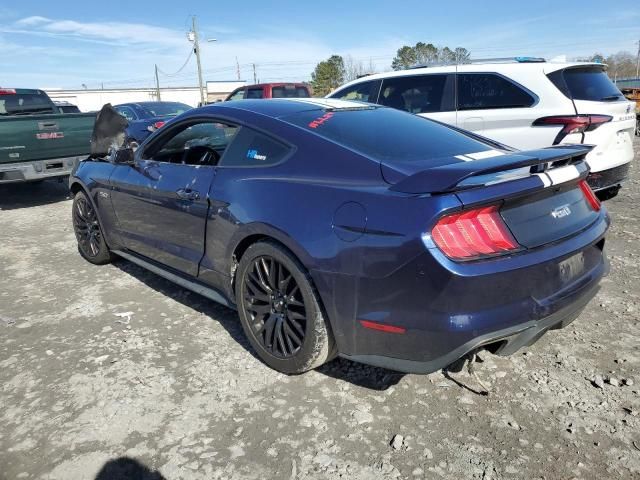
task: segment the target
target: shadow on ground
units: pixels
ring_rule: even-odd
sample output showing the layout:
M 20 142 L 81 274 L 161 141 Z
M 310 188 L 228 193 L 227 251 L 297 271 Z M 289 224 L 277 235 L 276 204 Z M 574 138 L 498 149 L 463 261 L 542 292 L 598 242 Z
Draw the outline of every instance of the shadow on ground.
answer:
M 54 179 L 33 183 L 20 183 L 0 185 L 0 210 L 12 210 L 22 208 L 26 208 L 56 203 L 71 198 L 67 181 L 59 181 Z
M 116 459 L 110 460 L 103 466 L 95 478 L 95 480 L 167 480 L 158 472 L 150 469 L 138 461 L 128 457 L 121 457 Z
M 235 310 L 225 307 L 195 293 L 189 291 L 143 268 L 120 258 L 113 264 L 125 273 L 132 276 L 154 290 L 219 322 L 220 324 L 238 344 L 253 355 L 257 360 L 261 361 L 257 356 L 247 340 Z M 316 369 L 316 371 L 330 377 L 362 387 L 374 390 L 385 390 L 398 383 L 404 374 L 381 368 L 360 364 L 346 359 L 338 358 Z

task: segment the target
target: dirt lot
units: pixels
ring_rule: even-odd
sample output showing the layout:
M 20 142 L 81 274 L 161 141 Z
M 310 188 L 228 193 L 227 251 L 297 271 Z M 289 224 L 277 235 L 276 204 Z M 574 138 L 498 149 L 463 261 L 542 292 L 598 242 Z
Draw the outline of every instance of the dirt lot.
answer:
M 547 479 L 640 478 L 640 174 L 636 167 L 633 178 L 619 196 L 607 204 L 614 222 L 606 243 L 612 269 L 600 293 L 576 322 L 562 331 L 551 332 L 530 349 L 508 358 L 487 356 L 477 365 L 478 375 L 491 388 L 488 397 L 474 394 L 478 382 L 467 374 L 402 375 L 341 360 L 304 375 L 290 378 L 268 369 L 252 355 L 234 312 L 175 286 L 122 260 L 106 267 L 93 267 L 78 256 L 70 223 L 70 204 L 64 184 L 48 183 L 38 186 L 0 187 L 0 479 L 234 479 L 507 478 Z

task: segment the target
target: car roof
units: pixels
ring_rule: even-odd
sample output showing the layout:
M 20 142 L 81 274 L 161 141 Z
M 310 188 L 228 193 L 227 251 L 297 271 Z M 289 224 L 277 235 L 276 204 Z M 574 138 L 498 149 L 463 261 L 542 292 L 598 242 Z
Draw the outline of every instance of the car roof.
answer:
M 394 71 L 373 74 L 362 77 L 342 85 L 330 93 L 330 95 L 346 87 L 362 83 L 367 81 L 407 76 L 443 73 L 452 73 L 456 72 L 471 73 L 477 72 L 479 73 L 494 72 L 509 76 L 509 73 L 515 70 L 535 72 L 541 71 L 547 74 L 560 69 L 581 66 L 596 66 L 606 68 L 605 64 L 593 62 L 538 61 L 532 62 L 522 62 L 514 61 L 510 62 L 498 61 L 493 62 L 488 61 L 486 62 L 452 65 L 426 66 Z
M 265 99 L 229 101 L 217 103 L 202 107 L 197 111 L 213 114 L 228 109 L 251 112 L 275 118 L 306 111 L 311 111 L 315 110 L 324 111 L 328 110 L 335 111 L 357 109 L 362 109 L 365 104 L 353 101 L 323 98 L 291 98 L 283 99 L 279 98 L 277 99 Z
M 268 87 L 290 86 L 303 87 L 308 87 L 304 83 L 296 82 L 272 82 L 268 83 L 262 83 L 247 85 L 238 88 L 258 88 L 270 86 Z

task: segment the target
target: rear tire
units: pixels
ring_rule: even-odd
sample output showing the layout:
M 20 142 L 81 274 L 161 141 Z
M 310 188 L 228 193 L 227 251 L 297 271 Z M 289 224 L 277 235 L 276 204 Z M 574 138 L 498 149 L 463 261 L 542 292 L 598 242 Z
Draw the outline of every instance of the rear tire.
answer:
M 78 246 L 78 250 L 82 257 L 91 263 L 98 265 L 109 263 L 115 258 L 111 253 L 104 239 L 104 237 L 95 208 L 84 191 L 78 191 L 74 197 L 72 209 L 72 220 Z
M 250 246 L 241 258 L 238 268 L 235 294 L 240 320 L 246 336 L 259 357 L 271 368 L 287 374 L 299 374 L 318 367 L 336 355 L 335 341 L 328 322 L 321 307 L 319 298 L 305 269 L 295 257 L 283 247 L 273 242 L 259 242 Z

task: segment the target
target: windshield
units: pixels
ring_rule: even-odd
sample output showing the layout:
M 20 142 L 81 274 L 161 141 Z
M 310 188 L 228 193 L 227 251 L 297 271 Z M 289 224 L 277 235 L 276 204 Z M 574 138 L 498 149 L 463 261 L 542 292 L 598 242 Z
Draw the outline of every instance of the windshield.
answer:
M 171 116 L 176 116 L 181 114 L 193 108 L 188 105 L 182 103 L 174 102 L 157 102 L 159 103 L 144 104 L 142 106 L 145 111 L 149 113 L 150 116 L 158 117 Z
M 24 115 L 40 113 L 53 113 L 54 107 L 46 95 L 40 94 L 18 94 L 4 94 L 0 95 L 0 115 Z
M 324 137 L 389 165 L 413 163 L 428 160 L 431 166 L 436 166 L 464 161 L 466 159 L 454 157 L 468 154 L 477 156 L 481 153 L 492 149 L 490 146 L 443 125 L 425 118 L 394 109 L 368 106 L 355 109 L 328 111 L 320 110 L 306 111 L 283 117 L 283 120 Z

